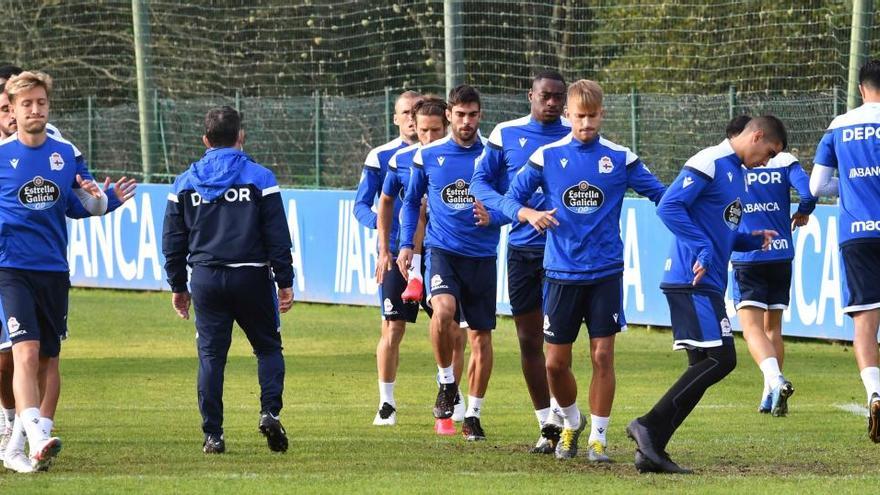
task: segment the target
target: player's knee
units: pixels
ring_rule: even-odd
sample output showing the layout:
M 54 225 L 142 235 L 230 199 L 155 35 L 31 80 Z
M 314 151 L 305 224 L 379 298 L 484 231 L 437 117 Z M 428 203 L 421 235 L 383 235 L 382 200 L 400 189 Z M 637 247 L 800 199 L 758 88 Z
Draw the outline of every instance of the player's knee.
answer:
M 591 354 L 592 364 L 594 372 L 602 373 L 613 372 L 614 364 L 614 353 L 613 349 L 600 348 L 595 350 Z
M 737 360 L 736 353 L 733 346 L 722 346 L 719 352 L 714 356 L 713 356 L 718 363 L 717 373 L 721 376 L 717 379 L 721 379 L 731 373 L 735 368 L 737 364 Z
M 567 372 L 569 368 L 568 363 L 558 359 L 550 358 L 547 359 L 545 364 L 547 375 L 558 376 Z

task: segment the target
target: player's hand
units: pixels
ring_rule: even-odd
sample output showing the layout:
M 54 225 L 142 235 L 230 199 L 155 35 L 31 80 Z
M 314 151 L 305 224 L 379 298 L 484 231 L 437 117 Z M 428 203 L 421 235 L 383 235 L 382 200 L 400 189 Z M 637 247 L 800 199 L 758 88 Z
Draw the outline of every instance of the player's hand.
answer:
M 175 311 L 180 318 L 187 320 L 189 319 L 189 311 L 191 303 L 191 296 L 189 292 L 172 293 L 172 305 Z
M 135 195 L 135 191 L 137 183 L 135 179 L 123 176 L 113 185 L 113 190 L 120 203 L 124 203 Z M 109 190 L 111 178 L 106 177 L 104 182 L 103 189 L 105 193 Z
M 693 264 L 692 270 L 695 276 L 691 285 L 695 286 L 700 282 L 705 275 L 707 271 L 698 260 Z
M 89 179 L 83 179 L 81 175 L 77 174 L 76 176 L 76 180 L 81 189 L 89 194 L 95 198 L 99 199 L 103 196 L 103 192 L 99 187 L 93 180 Z
M 549 211 L 538 211 L 524 207 L 518 211 L 518 217 L 522 220 L 528 221 L 538 232 L 543 234 L 548 228 L 554 228 L 560 224 L 554 216 L 559 209 L 555 208 Z
M 397 262 L 398 268 L 404 279 L 408 279 L 408 275 L 413 256 L 413 252 L 412 248 L 401 248 L 398 254 Z
M 752 236 L 763 236 L 763 240 L 761 249 L 764 251 L 768 250 L 773 239 L 779 236 L 778 232 L 774 230 L 770 229 L 765 229 L 761 230 L 756 230 L 752 232 Z
M 808 223 L 809 219 L 809 214 L 804 214 L 796 212 L 792 215 L 791 220 L 791 228 L 792 232 L 798 227 L 804 226 Z
M 479 200 L 475 199 L 473 205 L 474 217 L 476 220 L 476 225 L 482 227 L 489 226 L 491 219 L 487 210 L 483 204 Z
M 285 288 L 279 288 L 278 293 L 279 309 L 280 313 L 285 313 L 289 311 L 292 307 L 294 300 L 294 295 L 292 286 Z
M 381 285 L 383 282 L 385 273 L 393 269 L 393 258 L 389 250 L 385 249 L 386 250 L 380 250 L 378 256 L 375 273 L 377 284 Z

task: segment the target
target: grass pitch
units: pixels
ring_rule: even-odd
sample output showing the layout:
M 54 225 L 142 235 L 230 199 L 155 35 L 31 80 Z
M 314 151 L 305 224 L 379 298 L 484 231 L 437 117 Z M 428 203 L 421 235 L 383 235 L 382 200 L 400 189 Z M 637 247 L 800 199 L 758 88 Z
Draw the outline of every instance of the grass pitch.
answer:
M 441 438 L 432 433 L 431 407 L 436 393 L 433 362 L 423 313 L 403 341 L 397 391 L 399 426 L 388 429 L 370 426 L 377 404 L 375 349 L 380 318 L 377 309 L 299 304 L 283 318 L 287 376 L 283 419 L 292 443 L 285 455 L 270 453 L 257 430 L 259 402 L 255 360 L 242 333 L 237 329 L 226 373 L 225 422 L 228 454 L 220 456 L 204 456 L 195 393 L 196 356 L 193 323 L 175 318 L 168 294 L 74 289 L 71 294 L 70 337 L 62 351 L 63 392 L 55 427 L 65 447 L 50 472 L 33 475 L 0 474 L 0 489 L 5 493 L 356 493 L 367 492 L 444 493 L 556 492 L 637 493 L 660 491 L 702 493 L 873 492 L 880 482 L 879 447 L 866 439 L 864 418 L 857 414 L 865 398 L 850 348 L 842 345 L 813 342 L 787 342 L 785 369 L 796 388 L 788 418 L 774 418 L 756 413 L 761 375 L 738 338 L 739 366 L 731 376 L 710 390 L 668 447 L 674 459 L 698 471 L 694 476 L 638 475 L 632 465 L 634 444 L 625 437 L 624 425 L 650 407 L 681 372 L 687 357 L 672 351 L 669 332 L 633 328 L 617 338 L 618 389 L 609 434 L 609 453 L 616 463 L 609 466 L 589 466 L 582 454 L 570 463 L 526 453 L 539 434 L 519 368 L 518 349 L 511 319 L 500 319 L 495 336 L 495 367 L 483 411 L 483 422 L 489 441 L 472 444 L 457 436 Z M 590 373 L 584 335 L 580 336 L 575 363 L 584 408 Z

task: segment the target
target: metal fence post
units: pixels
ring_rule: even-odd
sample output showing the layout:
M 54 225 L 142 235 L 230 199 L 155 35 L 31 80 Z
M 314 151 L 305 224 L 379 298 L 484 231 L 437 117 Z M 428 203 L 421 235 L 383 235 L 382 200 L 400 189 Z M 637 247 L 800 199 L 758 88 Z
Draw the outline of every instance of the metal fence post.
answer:
M 321 97 L 319 91 L 315 89 L 314 96 L 314 110 L 315 114 L 314 119 L 315 124 L 314 129 L 315 138 L 314 147 L 315 188 L 320 187 L 320 175 L 321 171 L 320 156 L 321 123 Z
M 735 85 L 730 85 L 729 89 L 728 100 L 729 109 L 728 116 L 728 120 L 732 120 L 735 115 L 735 110 L 737 102 L 736 101 L 736 89 Z
M 638 131 L 639 127 L 639 95 L 636 88 L 632 86 L 630 96 L 631 106 L 630 110 L 631 130 L 631 144 L 633 153 L 638 155 L 639 141 L 639 135 Z
M 241 112 L 241 95 L 240 90 L 236 89 L 234 99 L 234 104 L 236 112 Z
M 151 133 L 155 117 L 152 113 L 154 109 L 149 99 L 152 95 L 150 88 L 151 83 L 150 66 L 150 47 L 151 43 L 148 5 L 148 0 L 132 0 L 132 16 L 134 35 L 134 44 L 138 98 L 138 112 L 140 132 L 140 140 L 143 180 L 144 184 L 151 182 L 151 177 L 154 160 L 153 137 Z
M 832 118 L 833 118 L 841 114 L 840 101 L 839 86 L 835 84 L 832 89 L 832 109 L 833 113 Z
M 91 167 L 94 171 L 97 167 L 94 152 L 94 142 L 93 119 L 93 102 L 94 96 L 87 96 L 87 159 L 91 161 Z
M 460 0 L 444 0 L 443 4 L 444 18 L 444 41 L 445 75 L 446 94 L 449 94 L 452 88 L 461 83 L 464 72 L 464 62 L 461 58 L 463 53 L 463 43 L 461 15 L 462 4 Z
M 860 68 L 864 63 L 867 50 L 867 43 L 870 39 L 870 33 L 873 17 L 873 0 L 853 0 L 852 4 L 853 8 L 852 16 L 850 48 L 848 74 L 847 101 L 847 109 L 851 110 L 859 105 L 861 101 L 858 85 L 858 76 Z
M 391 96 L 390 92 L 391 88 L 387 85 L 384 89 L 385 117 L 385 141 L 387 142 L 391 140 Z
M 161 103 L 158 94 L 158 90 L 154 90 L 153 101 L 154 99 L 154 114 L 156 119 L 164 161 L 165 167 L 165 172 L 167 176 L 171 176 L 168 154 L 163 117 L 163 113 L 161 110 Z

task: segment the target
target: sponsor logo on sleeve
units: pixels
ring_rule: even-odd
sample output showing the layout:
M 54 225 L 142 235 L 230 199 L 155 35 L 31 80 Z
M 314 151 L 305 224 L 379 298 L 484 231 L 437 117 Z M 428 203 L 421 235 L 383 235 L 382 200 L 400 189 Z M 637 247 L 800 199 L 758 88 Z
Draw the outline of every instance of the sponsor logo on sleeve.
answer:
M 600 209 L 604 202 L 604 193 L 600 188 L 585 181 L 580 181 L 579 183 L 565 190 L 562 196 L 563 203 L 567 209 L 575 213 L 582 214 L 588 214 Z
M 743 206 L 740 198 L 737 198 L 725 207 L 723 214 L 724 220 L 727 226 L 732 230 L 737 230 L 741 221 L 743 213 Z
M 520 138 L 519 139 L 519 143 L 522 149 L 523 146 L 524 147 L 527 141 L 527 139 L 523 137 L 522 137 Z
M 693 184 L 694 180 L 691 176 L 686 176 L 683 180 L 682 187 L 683 189 L 688 187 Z

